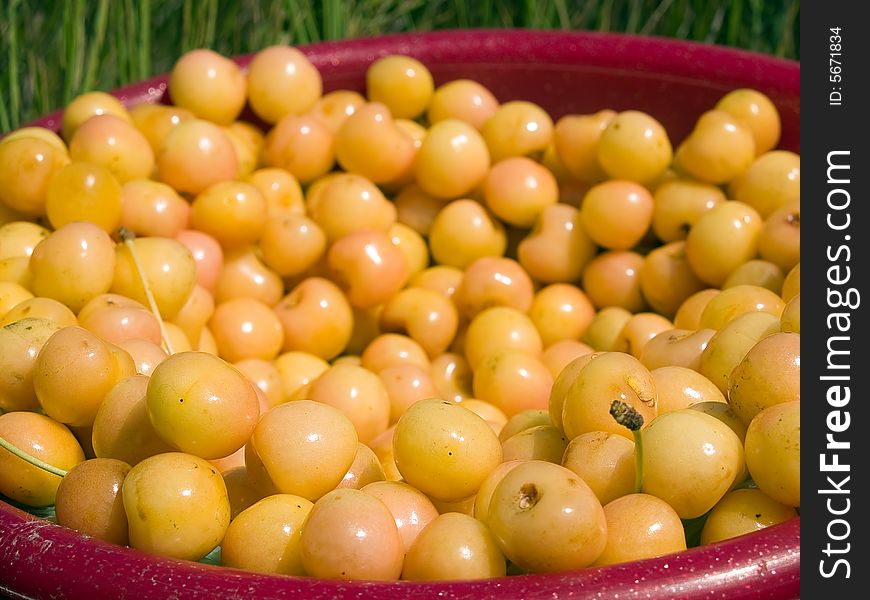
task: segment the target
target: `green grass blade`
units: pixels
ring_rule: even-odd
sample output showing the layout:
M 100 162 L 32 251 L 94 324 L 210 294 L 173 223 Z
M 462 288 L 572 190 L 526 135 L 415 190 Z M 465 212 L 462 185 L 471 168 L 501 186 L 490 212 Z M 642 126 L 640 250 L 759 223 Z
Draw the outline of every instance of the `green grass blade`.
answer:
M 486 27 L 491 26 L 495 17 L 495 12 L 493 4 L 493 0 L 481 0 L 478 4 L 478 12 L 477 23 L 479 26 Z
M 65 5 L 64 15 L 63 32 L 65 48 L 64 57 L 65 55 L 64 83 L 62 99 L 64 104 L 69 103 L 81 89 L 83 64 L 84 32 L 84 0 L 69 0 Z
M 454 0 L 453 4 L 456 16 L 455 18 L 456 26 L 460 28 L 468 28 L 472 24 L 469 18 L 468 3 L 464 0 Z
M 10 113 L 6 105 L 2 88 L 0 86 L 0 135 L 13 129 L 10 118 Z
M 547 2 L 529 0 L 255 0 L 0 0 L 0 130 L 7 131 L 63 105 L 79 94 L 90 89 L 111 89 L 169 71 L 181 53 L 204 46 L 227 55 L 247 54 L 276 43 L 306 44 L 320 41 L 401 32 L 480 27 L 521 27 L 626 32 L 718 43 L 800 60 L 800 0 L 554 0 Z
M 725 43 L 732 46 L 738 45 L 740 33 L 742 28 L 742 24 L 743 0 L 733 0 L 730 7 L 726 29 L 725 38 Z
M 695 10 L 688 1 L 680 2 L 681 7 L 671 12 L 676 18 L 676 26 L 672 29 L 674 37 L 685 39 L 690 37 L 690 33 L 692 26 L 696 19 Z
M 205 29 L 203 33 L 203 38 L 201 44 L 202 47 L 210 48 L 214 48 L 216 41 L 216 27 L 218 8 L 217 0 L 207 0 L 205 7 L 206 16 L 205 21 Z
M 151 54 L 151 5 L 150 0 L 139 0 L 139 25 L 138 29 L 139 37 L 138 59 L 137 64 L 139 68 L 138 79 L 144 79 L 152 75 L 150 58 Z
M 707 34 L 703 37 L 703 41 L 714 44 L 721 31 L 725 16 L 726 11 L 726 7 L 720 4 L 715 10 L 709 23 Z
M 26 120 L 32 120 L 53 110 L 58 107 L 54 100 L 54 96 L 51 92 L 45 59 L 45 56 L 34 52 L 28 52 L 27 57 L 27 67 L 29 72 L 35 74 L 31 83 L 31 104 L 30 109 L 25 115 Z
M 181 52 L 184 53 L 195 47 L 195 43 L 193 40 L 193 17 L 192 13 L 193 9 L 192 0 L 184 0 L 182 11 L 182 19 Z
M 138 20 L 137 10 L 133 0 L 125 0 L 123 14 L 124 27 L 126 32 L 127 39 L 134 41 L 126 54 L 128 59 L 127 68 L 127 82 L 133 82 L 139 79 L 139 74 L 138 59 L 139 53 L 135 42 L 138 38 L 137 31 L 138 33 L 137 18 Z
M 18 10 L 19 0 L 11 0 L 7 6 L 7 23 L 9 39 L 8 70 L 8 86 L 9 94 L 8 113 L 6 107 L 6 103 L 1 97 L 2 111 L 0 115 L 1 125 L 5 131 L 18 127 L 20 123 L 21 104 L 19 74 L 18 19 Z
M 639 33 L 643 35 L 650 35 L 658 29 L 664 15 L 668 11 L 674 0 L 661 0 L 651 14 L 647 18 Z
M 598 14 L 598 21 L 596 29 L 605 32 L 610 31 L 612 27 L 612 21 L 614 6 L 613 0 L 604 0 L 600 4 L 600 8 Z
M 567 30 L 571 28 L 571 20 L 565 0 L 554 0 L 554 5 L 558 20 L 558 27 L 563 30 Z
M 763 14 L 764 4 L 763 0 L 749 0 L 750 6 L 750 27 L 751 35 L 746 43 L 747 49 L 760 51 L 763 43 Z
M 346 3 L 342 0 L 323 0 L 323 19 L 324 25 L 323 38 L 329 40 L 340 39 L 347 29 L 347 20 L 345 16 L 345 12 L 347 8 Z
M 637 33 L 639 29 L 643 13 L 643 0 L 630 0 L 628 7 L 628 12 L 624 29 L 625 32 L 630 33 Z
M 97 9 L 94 30 L 88 50 L 85 65 L 85 74 L 83 84 L 83 88 L 86 90 L 94 89 L 96 85 L 96 78 L 101 64 L 104 51 L 104 45 L 108 19 L 109 0 L 100 0 Z
M 783 34 L 775 50 L 775 54 L 782 57 L 791 56 L 796 54 L 795 48 L 797 45 L 794 38 L 794 33 L 796 30 L 795 24 L 798 19 L 800 4 L 799 0 L 793 0 L 787 7 L 783 19 L 783 24 L 780 28 Z
M 522 23 L 527 27 L 531 27 L 536 28 L 540 26 L 537 14 L 538 3 L 534 0 L 523 0 L 522 7 Z

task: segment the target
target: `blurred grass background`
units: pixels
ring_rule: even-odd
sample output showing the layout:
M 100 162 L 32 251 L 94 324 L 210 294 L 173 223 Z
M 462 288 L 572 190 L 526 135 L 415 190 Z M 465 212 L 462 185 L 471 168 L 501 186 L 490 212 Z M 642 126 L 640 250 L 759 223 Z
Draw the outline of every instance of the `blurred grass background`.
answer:
M 623 32 L 678 38 L 725 45 L 798 60 L 800 0 L 0 0 L 0 134 L 60 108 L 85 90 L 108 90 L 168 71 L 181 52 L 204 46 L 230 56 L 249 53 L 274 43 L 304 44 L 321 41 L 401 32 L 480 27 L 534 28 Z

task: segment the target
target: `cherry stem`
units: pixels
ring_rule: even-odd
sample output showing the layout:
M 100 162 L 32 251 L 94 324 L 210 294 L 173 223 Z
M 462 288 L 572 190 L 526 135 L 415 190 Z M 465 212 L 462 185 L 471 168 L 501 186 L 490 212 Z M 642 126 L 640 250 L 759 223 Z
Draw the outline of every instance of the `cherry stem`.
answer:
M 635 444 L 635 493 L 641 493 L 643 485 L 643 443 L 640 430 L 644 423 L 644 418 L 636 409 L 629 404 L 619 400 L 614 400 L 611 405 L 610 409 L 610 413 L 617 423 L 626 427 L 632 431 Z
M 166 351 L 170 355 L 175 354 L 172 346 L 158 307 L 155 300 L 143 268 L 139 259 L 135 244 L 135 234 L 125 227 L 121 227 L 118 232 L 120 238 L 128 249 L 130 253 L 150 306 L 151 310 L 157 319 Z
M 12 453 L 12 454 L 33 465 L 39 468 L 62 478 L 66 476 L 68 471 L 55 467 L 29 454 L 13 445 L 1 436 L 0 437 L 0 446 Z

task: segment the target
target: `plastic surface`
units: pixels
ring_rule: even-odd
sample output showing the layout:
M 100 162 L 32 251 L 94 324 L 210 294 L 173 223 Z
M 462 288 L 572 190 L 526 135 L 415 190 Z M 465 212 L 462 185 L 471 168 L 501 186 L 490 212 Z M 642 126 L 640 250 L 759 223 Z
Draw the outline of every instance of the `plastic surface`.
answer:
M 758 533 L 669 556 L 637 562 L 565 573 L 512 576 L 490 580 L 455 582 L 349 582 L 255 574 L 227 568 L 149 556 L 136 551 L 84 537 L 73 531 L 41 520 L 6 505 L 0 511 L 0 592 L 4 587 L 32 597 L 90 599 L 257 599 L 264 598 L 314 600 L 363 598 L 367 600 L 403 599 L 476 600 L 552 600 L 561 598 L 638 599 L 782 600 L 799 597 L 799 518 L 770 528 Z
M 103 599 L 198 598 L 378 599 L 399 598 L 532 600 L 565 598 L 787 600 L 799 597 L 800 563 L 800 518 L 731 540 L 656 559 L 566 573 L 517 576 L 470 582 L 425 583 L 409 582 L 345 582 L 263 575 L 150 556 L 131 549 L 106 544 L 41 520 L 0 502 L 0 590 L 15 597 Z M 523 99 L 539 103 L 555 118 L 567 113 L 586 113 L 605 108 L 645 110 L 663 122 L 675 145 L 689 132 L 695 119 L 731 88 L 753 87 L 769 95 L 781 113 L 783 132 L 780 148 L 800 152 L 800 63 L 732 49 L 666 39 L 610 34 L 567 33 L 521 30 L 474 30 L 383 37 L 313 45 L 302 48 L 323 74 L 325 91 L 341 88 L 363 91 L 365 66 L 385 54 L 411 54 L 426 63 L 438 83 L 461 77 L 473 78 L 488 86 L 500 100 Z M 166 101 L 166 77 L 160 77 L 113 92 L 126 103 Z M 60 110 L 30 124 L 59 129 Z M 236 59 L 243 66 L 251 56 Z

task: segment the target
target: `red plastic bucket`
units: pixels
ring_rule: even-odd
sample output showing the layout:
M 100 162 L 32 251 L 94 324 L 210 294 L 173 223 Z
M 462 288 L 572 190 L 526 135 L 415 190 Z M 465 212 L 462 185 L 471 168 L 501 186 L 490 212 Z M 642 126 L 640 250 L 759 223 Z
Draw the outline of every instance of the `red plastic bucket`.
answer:
M 742 537 L 654 559 L 580 571 L 505 577 L 491 580 L 436 583 L 413 582 L 348 582 L 257 574 L 196 563 L 160 558 L 95 540 L 36 518 L 0 501 L 0 590 L 16 597 L 104 599 L 133 598 L 221 599 L 284 598 L 303 600 L 365 598 L 369 600 L 402 598 L 531 600 L 565 598 L 787 600 L 800 597 L 800 519 L 796 519 Z M 301 47 L 324 75 L 324 92 L 340 88 L 364 91 L 364 68 L 377 57 L 388 54 L 409 54 L 426 63 L 438 83 L 462 77 L 475 79 L 488 87 L 500 100 L 525 99 L 541 104 L 555 118 L 567 113 L 590 113 L 604 108 L 645 110 L 662 122 L 675 144 L 688 134 L 696 118 L 730 89 L 749 86 L 769 95 L 783 118 L 780 148 L 800 152 L 800 63 L 728 48 L 659 38 L 611 34 L 549 32 L 525 30 L 474 30 L 377 37 Z M 128 105 L 163 100 L 167 77 L 159 77 L 112 92 Z M 59 130 L 60 110 L 30 124 Z M 245 66 L 251 57 L 238 57 L 237 62 Z

